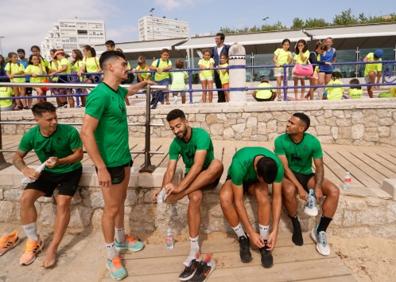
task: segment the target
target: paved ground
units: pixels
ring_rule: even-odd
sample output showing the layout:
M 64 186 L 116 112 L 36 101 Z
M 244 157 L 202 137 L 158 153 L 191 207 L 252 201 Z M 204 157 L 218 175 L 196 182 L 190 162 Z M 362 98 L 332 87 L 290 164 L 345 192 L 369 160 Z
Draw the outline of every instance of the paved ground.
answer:
M 305 245 L 301 247 L 293 246 L 288 234 L 283 234 L 280 238 L 274 254 L 274 267 L 270 269 L 264 269 L 260 264 L 260 257 L 258 251 L 253 251 L 253 261 L 248 264 L 242 264 L 239 259 L 238 244 L 233 238 L 223 234 L 214 234 L 202 242 L 202 253 L 212 252 L 217 266 L 209 281 L 225 281 L 229 282 L 246 281 L 263 281 L 264 277 L 266 281 L 355 281 L 349 270 L 333 252 L 330 257 L 323 257 L 316 252 L 315 246 L 307 234 L 305 234 Z M 88 231 L 78 235 L 67 235 L 61 245 L 58 263 L 54 269 L 46 270 L 40 266 L 42 255 L 30 266 L 24 267 L 18 265 L 18 259 L 22 252 L 24 241 L 0 259 L 0 281 L 108 281 L 112 281 L 104 265 L 104 252 L 101 233 L 97 231 Z M 141 252 L 134 254 L 125 254 L 126 266 L 130 276 L 125 281 L 135 282 L 178 281 L 177 276 L 183 268 L 182 263 L 189 249 L 189 242 L 177 242 L 174 249 L 170 251 L 166 249 L 164 245 L 149 245 Z M 14 227 L 10 225 L 2 225 L 0 229 L 1 233 Z

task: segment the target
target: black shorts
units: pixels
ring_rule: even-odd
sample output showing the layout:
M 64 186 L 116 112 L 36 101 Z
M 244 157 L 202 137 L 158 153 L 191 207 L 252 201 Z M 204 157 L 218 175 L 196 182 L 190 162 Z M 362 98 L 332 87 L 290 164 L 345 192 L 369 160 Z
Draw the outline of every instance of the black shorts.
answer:
M 133 161 L 131 161 L 123 165 L 115 167 L 107 167 L 107 169 L 111 177 L 111 180 L 112 184 L 119 184 L 124 180 L 125 176 L 125 172 L 124 168 L 127 167 L 132 167 L 133 163 Z M 96 170 L 97 173 L 97 168 L 95 168 Z
M 254 184 L 258 183 L 258 180 L 254 180 L 256 181 L 246 181 L 246 182 L 244 181 L 242 185 L 244 194 L 248 194 L 249 188 Z M 227 175 L 226 181 L 229 180 L 231 180 L 231 176 L 229 175 Z
M 308 191 L 309 189 L 307 185 L 310 179 L 316 175 L 314 173 L 308 174 L 302 174 L 294 172 L 293 173 L 299 182 L 308 193 Z M 309 187 L 312 188 L 314 187 Z
M 64 173 L 59 174 L 50 172 L 44 170 L 36 181 L 27 185 L 24 189 L 32 189 L 40 191 L 45 193 L 45 197 L 51 197 L 55 189 L 58 189 L 58 194 L 60 195 L 73 196 L 77 190 L 78 186 L 82 173 L 82 167 L 70 172 Z

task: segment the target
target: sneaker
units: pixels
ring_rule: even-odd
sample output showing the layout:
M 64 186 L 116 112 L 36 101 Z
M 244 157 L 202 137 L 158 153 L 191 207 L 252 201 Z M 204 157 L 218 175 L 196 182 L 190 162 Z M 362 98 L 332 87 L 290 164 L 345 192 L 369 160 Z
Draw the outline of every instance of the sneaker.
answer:
M 127 251 L 136 252 L 141 251 L 144 247 L 144 243 L 130 235 L 126 235 L 125 238 L 124 242 L 117 242 L 119 241 L 115 240 L 115 247 L 117 250 L 118 251 Z
M 215 262 L 212 258 L 212 255 L 208 254 L 204 259 L 204 260 L 200 262 L 196 271 L 192 278 L 189 280 L 192 282 L 202 282 L 207 281 L 207 280 L 211 273 L 215 270 L 215 266 L 216 266 Z
M 110 273 L 111 278 L 118 281 L 123 279 L 127 277 L 128 275 L 126 268 L 123 265 L 120 257 L 118 256 L 110 260 L 111 259 L 107 259 L 106 266 Z
M 179 276 L 179 280 L 182 281 L 187 281 L 191 279 L 194 275 L 196 273 L 197 269 L 200 264 L 200 261 L 196 259 L 193 259 L 188 267 L 186 265 L 184 269 Z
M 43 240 L 39 239 L 40 240 L 36 241 L 29 239 L 27 239 L 24 252 L 19 261 L 20 265 L 29 265 L 34 262 L 34 261 L 43 248 L 44 244 Z
M 330 254 L 330 247 L 327 240 L 327 236 L 325 231 L 321 231 L 318 233 L 315 231 L 317 230 L 316 227 L 311 231 L 311 237 L 316 244 L 316 249 L 321 255 L 325 256 L 329 256 Z
M 296 220 L 292 219 L 293 229 L 292 241 L 295 245 L 300 246 L 302 246 L 304 243 L 302 234 L 301 227 L 300 223 L 298 219 Z
M 5 235 L 0 238 L 0 256 L 4 255 L 7 252 L 13 248 L 17 245 L 19 241 L 19 237 L 18 236 L 17 231 L 14 231 L 10 233 Z
M 271 268 L 273 265 L 273 257 L 271 252 L 268 247 L 267 242 L 267 240 L 264 240 L 265 247 L 258 249 L 260 250 L 261 258 L 261 263 L 264 268 Z
M 240 258 L 243 263 L 248 263 L 252 260 L 252 256 L 250 251 L 250 247 L 249 238 L 245 235 L 246 236 L 242 236 L 237 240 L 239 240 L 240 252 Z
M 314 217 L 318 215 L 318 209 L 316 205 L 316 199 L 314 193 L 312 193 L 311 190 L 308 196 L 308 200 L 306 205 L 304 209 L 304 213 L 312 217 Z

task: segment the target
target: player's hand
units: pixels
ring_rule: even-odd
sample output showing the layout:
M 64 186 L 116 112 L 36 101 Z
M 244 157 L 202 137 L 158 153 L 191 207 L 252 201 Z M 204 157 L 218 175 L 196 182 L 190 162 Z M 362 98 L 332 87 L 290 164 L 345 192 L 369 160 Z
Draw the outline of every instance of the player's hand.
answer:
M 323 194 L 321 189 L 319 188 L 315 188 L 315 194 L 318 204 L 323 197 Z
M 166 194 L 167 197 L 173 193 L 177 193 L 176 189 L 178 188 L 172 183 L 168 183 L 164 188 L 165 188 Z
M 273 250 L 277 242 L 278 233 L 277 230 L 273 230 L 270 234 L 267 242 L 267 245 L 271 251 Z
M 298 191 L 298 194 L 300 198 L 301 199 L 305 201 L 309 200 L 308 199 L 308 193 L 302 188 L 301 187 Z
M 111 177 L 107 169 L 107 168 L 103 167 L 105 168 L 98 169 L 98 173 L 97 171 L 98 177 L 99 185 L 105 188 L 111 186 Z
M 256 247 L 260 248 L 264 247 L 264 243 L 260 235 L 256 232 L 251 232 L 253 233 L 249 234 L 249 239 Z
M 23 168 L 21 172 L 22 172 L 24 176 L 32 180 L 37 180 L 39 176 L 39 173 L 34 169 L 30 167 L 26 166 L 27 167 Z
M 160 192 L 162 188 L 161 188 L 154 190 L 152 193 L 151 198 L 152 196 L 152 201 L 153 203 L 157 203 L 157 197 Z
M 59 159 L 56 157 L 51 157 L 46 161 L 46 165 L 48 168 L 52 168 L 55 167 L 58 163 Z

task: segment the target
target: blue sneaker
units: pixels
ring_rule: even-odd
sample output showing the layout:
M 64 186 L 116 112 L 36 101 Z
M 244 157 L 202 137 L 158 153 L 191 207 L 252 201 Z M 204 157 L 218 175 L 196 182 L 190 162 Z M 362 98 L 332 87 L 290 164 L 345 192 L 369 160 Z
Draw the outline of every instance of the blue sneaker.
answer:
M 120 257 L 116 257 L 111 260 L 109 258 L 106 263 L 106 266 L 110 273 L 111 278 L 118 281 L 123 279 L 127 277 L 128 275 L 126 268 L 123 265 Z
M 144 247 L 144 243 L 133 237 L 134 236 L 127 235 L 126 234 L 124 242 L 117 242 L 119 241 L 115 240 L 115 248 L 119 251 L 127 251 L 136 252 L 141 251 Z

